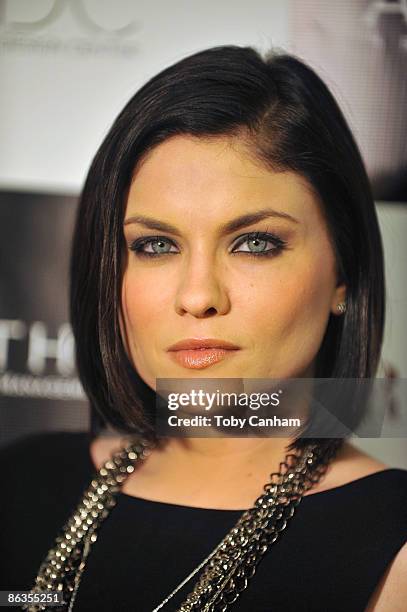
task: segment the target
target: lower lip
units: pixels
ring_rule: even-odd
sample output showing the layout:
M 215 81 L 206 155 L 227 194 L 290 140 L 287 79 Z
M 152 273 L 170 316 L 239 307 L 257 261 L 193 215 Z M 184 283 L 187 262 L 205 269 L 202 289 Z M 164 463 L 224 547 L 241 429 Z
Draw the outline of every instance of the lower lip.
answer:
M 200 349 L 195 349 L 170 351 L 170 355 L 181 365 L 184 367 L 194 369 L 202 369 L 219 362 L 225 358 L 229 354 L 236 352 L 237 349 L 209 348 L 204 348 Z

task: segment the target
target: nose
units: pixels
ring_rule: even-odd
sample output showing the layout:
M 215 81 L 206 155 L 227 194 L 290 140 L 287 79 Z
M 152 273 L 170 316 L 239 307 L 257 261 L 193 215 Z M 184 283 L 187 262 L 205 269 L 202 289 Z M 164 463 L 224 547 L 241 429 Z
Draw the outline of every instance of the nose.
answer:
M 185 316 L 187 313 L 197 318 L 205 318 L 216 315 L 224 315 L 230 309 L 230 302 L 227 289 L 222 281 L 221 277 L 219 262 L 217 264 L 213 258 L 204 255 L 200 252 L 190 257 L 183 268 L 176 295 L 175 302 L 175 309 L 178 315 Z

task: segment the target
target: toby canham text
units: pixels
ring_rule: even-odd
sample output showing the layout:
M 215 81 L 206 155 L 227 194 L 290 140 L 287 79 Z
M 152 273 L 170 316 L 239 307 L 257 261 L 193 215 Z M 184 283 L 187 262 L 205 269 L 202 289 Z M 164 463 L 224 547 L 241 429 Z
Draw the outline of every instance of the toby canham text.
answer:
M 181 417 L 173 415 L 168 418 L 169 427 L 226 427 L 242 429 L 246 426 L 253 427 L 301 427 L 301 419 L 297 418 L 280 418 L 275 416 L 266 418 L 262 418 L 256 415 L 248 417 L 241 417 L 217 415 L 210 417 L 198 415 L 191 417 Z

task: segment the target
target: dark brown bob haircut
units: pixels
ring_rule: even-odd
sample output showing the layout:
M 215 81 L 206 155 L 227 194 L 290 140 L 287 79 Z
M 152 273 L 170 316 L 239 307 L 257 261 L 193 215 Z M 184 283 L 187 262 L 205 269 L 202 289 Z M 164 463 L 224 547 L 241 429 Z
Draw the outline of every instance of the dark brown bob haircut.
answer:
M 123 223 L 127 194 L 136 165 L 154 147 L 175 135 L 209 136 L 218 135 L 243 137 L 257 159 L 273 171 L 291 170 L 304 177 L 321 202 L 336 257 L 338 274 L 347 287 L 347 310 L 343 316 L 331 316 L 316 361 L 316 378 L 369 378 L 375 376 L 381 351 L 385 306 L 382 244 L 370 185 L 361 155 L 345 119 L 332 94 L 316 73 L 300 59 L 279 50 L 272 50 L 263 57 L 254 47 L 216 46 L 191 55 L 163 70 L 139 89 L 122 110 L 96 153 L 88 173 L 78 208 L 71 259 L 70 315 L 76 345 L 78 374 L 91 404 L 94 433 L 106 423 L 121 432 L 140 433 L 156 442 L 154 423 L 156 393 L 139 376 L 126 355 L 119 327 L 120 299 L 124 250 Z M 333 448 L 335 439 L 316 439 L 321 446 Z M 297 438 L 290 448 L 300 448 L 311 439 Z

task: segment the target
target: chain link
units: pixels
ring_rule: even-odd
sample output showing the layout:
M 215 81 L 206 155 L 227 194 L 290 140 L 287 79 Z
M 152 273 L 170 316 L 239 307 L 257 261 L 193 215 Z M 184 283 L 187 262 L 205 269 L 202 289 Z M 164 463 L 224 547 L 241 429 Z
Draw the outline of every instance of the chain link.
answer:
M 192 591 L 177 612 L 225 612 L 248 586 L 248 581 L 254 574 L 258 564 L 267 550 L 277 539 L 281 531 L 285 529 L 288 521 L 293 515 L 305 492 L 318 482 L 327 469 L 328 465 L 339 445 L 333 445 L 330 453 L 320 456 L 317 444 L 311 444 L 298 456 L 291 454 L 287 455 L 285 461 L 280 464 L 280 472 L 271 474 L 271 482 L 264 486 L 265 493 L 258 498 L 252 508 L 244 512 L 233 529 L 226 535 L 217 553 L 209 561 L 203 573 Z
M 277 539 L 293 515 L 305 492 L 317 483 L 325 472 L 342 440 L 332 440 L 328 450 L 322 452 L 316 443 L 309 444 L 296 455 L 289 453 L 280 465 L 280 471 L 272 473 L 270 481 L 264 487 L 264 492 L 255 502 L 253 507 L 243 512 L 236 524 L 206 559 L 161 602 L 152 612 L 158 612 L 195 574 L 204 569 L 195 586 L 176 612 L 225 612 L 248 586 L 249 579 L 254 575 L 258 564 L 268 549 Z M 125 479 L 134 471 L 137 464 L 147 458 L 155 444 L 143 438 L 131 439 L 127 446 L 115 454 L 100 468 L 83 495 L 75 510 L 62 529 L 40 567 L 31 593 L 38 594 L 48 590 L 62 592 L 67 612 L 72 611 L 85 565 L 93 543 L 97 540 L 97 531 L 116 503 L 117 496 Z M 41 612 L 51 608 L 41 603 L 30 603 L 21 607 L 28 612 Z

